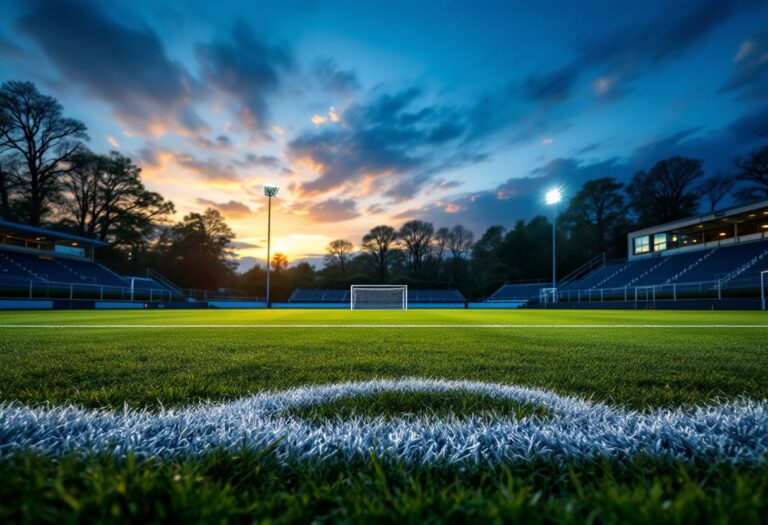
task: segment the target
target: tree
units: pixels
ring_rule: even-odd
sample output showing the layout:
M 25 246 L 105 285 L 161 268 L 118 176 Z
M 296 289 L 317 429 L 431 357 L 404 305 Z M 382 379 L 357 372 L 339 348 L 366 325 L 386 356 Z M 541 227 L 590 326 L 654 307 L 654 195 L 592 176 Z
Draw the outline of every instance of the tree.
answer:
M 191 213 L 185 216 L 182 221 L 165 231 L 158 243 L 158 249 L 161 253 L 160 261 L 166 274 L 170 276 L 183 287 L 212 289 L 221 286 L 229 280 L 236 266 L 230 247 L 231 241 L 236 237 L 218 211 L 210 208 L 203 213 Z
M 353 245 L 350 241 L 343 239 L 336 239 L 329 243 L 326 248 L 325 262 L 326 266 L 339 266 L 342 277 L 345 276 L 345 270 L 353 249 Z
M 697 213 L 700 196 L 698 189 L 694 187 L 695 183 L 704 176 L 700 160 L 690 159 L 679 156 L 657 162 L 649 172 L 642 171 L 635 174 L 627 188 L 630 206 L 634 212 L 641 227 L 645 227 L 681 219 Z
M 455 225 L 450 231 L 448 237 L 448 247 L 455 263 L 462 259 L 472 250 L 474 234 L 462 225 Z
M 61 188 L 60 177 L 71 169 L 70 159 L 82 148 L 82 141 L 88 139 L 85 125 L 78 120 L 64 117 L 62 106 L 55 98 L 41 94 L 33 83 L 10 81 L 0 86 L 0 152 L 11 155 L 17 158 L 12 176 L 24 202 L 23 217 L 30 225 L 39 226 L 43 217 L 48 213 L 52 204 L 57 200 Z
M 733 175 L 720 173 L 712 176 L 704 180 L 700 186 L 701 195 L 708 200 L 710 207 L 710 211 L 714 211 L 718 205 L 731 191 L 737 181 Z M 768 191 L 768 186 L 765 187 Z
M 404 242 L 409 255 L 412 270 L 417 274 L 421 273 L 423 261 L 430 254 L 434 232 L 434 228 L 432 224 L 428 222 L 417 220 L 412 220 L 407 222 L 403 225 L 398 233 L 399 238 Z
M 745 160 L 737 160 L 736 165 L 740 171 L 736 179 L 748 185 L 744 188 L 739 190 L 735 195 L 739 200 L 747 202 L 768 199 L 768 144 L 760 149 L 754 152 Z
M 450 232 L 449 228 L 445 227 L 441 227 L 436 231 L 434 239 L 434 251 L 436 256 L 438 260 L 442 260 L 445 252 L 448 248 L 450 236 Z
M 362 248 L 368 254 L 377 275 L 379 283 L 385 283 L 388 275 L 389 267 L 393 257 L 395 243 L 398 237 L 397 233 L 392 227 L 385 225 L 380 225 L 371 229 L 363 238 Z
M 271 263 L 272 270 L 276 273 L 280 273 L 281 271 L 286 269 L 288 265 L 288 260 L 286 255 L 280 252 L 277 252 L 272 256 Z
M 609 252 L 609 244 L 614 237 L 617 229 L 626 222 L 628 211 L 621 190 L 625 185 L 618 182 L 613 178 L 607 177 L 587 181 L 580 190 L 571 200 L 567 209 L 563 214 L 562 221 L 573 230 L 583 227 L 587 229 L 593 250 L 597 254 Z
M 162 220 L 174 211 L 173 203 L 165 200 L 162 196 L 145 188 L 140 177 L 140 168 L 132 163 L 130 159 L 114 151 L 108 156 L 97 155 L 83 150 L 72 157 L 72 169 L 64 175 L 62 185 L 66 198 L 62 206 L 62 224 L 71 226 L 80 234 L 108 241 L 115 246 L 131 245 L 141 241 L 149 235 L 157 222 Z

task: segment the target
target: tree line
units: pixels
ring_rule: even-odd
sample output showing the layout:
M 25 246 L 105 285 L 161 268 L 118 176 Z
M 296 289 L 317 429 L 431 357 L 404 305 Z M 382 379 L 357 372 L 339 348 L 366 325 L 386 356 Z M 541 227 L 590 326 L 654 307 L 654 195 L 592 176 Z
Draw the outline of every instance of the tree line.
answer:
M 0 85 L 0 215 L 1 219 L 64 230 L 107 242 L 112 246 L 104 256 L 119 273 L 140 275 L 152 267 L 184 288 L 227 288 L 246 295 L 264 295 L 265 268 L 257 266 L 239 275 L 231 244 L 235 236 L 219 212 L 213 209 L 188 214 L 175 224 L 171 219 L 175 211 L 173 203 L 143 185 L 140 168 L 117 151 L 102 156 L 87 149 L 87 127 L 80 121 L 65 115 L 62 105 L 53 97 L 40 93 L 33 83 L 9 81 Z M 285 299 L 295 287 L 340 288 L 355 283 L 397 283 L 424 288 L 456 287 L 471 299 L 486 297 L 504 281 L 550 278 L 552 222 L 545 215 L 518 221 L 510 227 L 492 225 L 478 238 L 462 224 L 437 227 L 429 221 L 410 220 L 397 229 L 389 225 L 376 225 L 355 244 L 350 239 L 336 239 L 328 244 L 322 269 L 304 262 L 290 266 L 285 254 L 276 253 L 270 262 L 273 271 L 272 292 L 276 300 Z M 768 198 L 768 144 L 736 161 L 733 172 L 706 176 L 700 160 L 678 157 L 661 160 L 648 169 L 634 174 L 627 184 L 613 178 L 590 179 L 569 200 L 557 217 L 558 271 L 561 277 L 597 255 L 616 258 L 625 257 L 628 231 L 692 216 L 704 208 L 713 210 L 728 199 L 744 203 Z

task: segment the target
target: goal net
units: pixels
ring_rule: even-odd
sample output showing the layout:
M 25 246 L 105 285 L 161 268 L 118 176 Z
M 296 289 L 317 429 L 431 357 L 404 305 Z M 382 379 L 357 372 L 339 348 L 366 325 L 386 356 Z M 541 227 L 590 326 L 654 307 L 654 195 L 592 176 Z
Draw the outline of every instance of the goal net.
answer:
M 407 291 L 407 286 L 403 285 L 352 285 L 350 292 L 350 306 L 351 310 L 407 310 L 408 306 Z

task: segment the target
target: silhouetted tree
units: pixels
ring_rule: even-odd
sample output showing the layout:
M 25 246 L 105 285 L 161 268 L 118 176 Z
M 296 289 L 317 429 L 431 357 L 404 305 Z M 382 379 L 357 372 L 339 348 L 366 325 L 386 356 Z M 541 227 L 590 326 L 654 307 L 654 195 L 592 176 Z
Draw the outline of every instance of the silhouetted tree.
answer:
M 344 277 L 347 264 L 351 256 L 353 245 L 350 241 L 343 239 L 336 239 L 329 243 L 326 248 L 326 254 L 324 258 L 326 267 L 334 266 L 338 266 L 342 277 Z
M 738 191 L 735 196 L 740 200 L 748 202 L 768 199 L 768 144 L 760 149 L 754 152 L 746 159 L 737 161 L 736 165 L 740 170 L 737 176 L 739 181 L 743 182 L 746 186 Z
M 140 177 L 140 168 L 132 163 L 130 159 L 113 151 L 109 156 L 97 155 L 83 150 L 72 157 L 72 169 L 63 176 L 62 184 L 65 198 L 61 206 L 60 223 L 65 226 L 69 226 L 80 234 L 106 241 L 117 247 L 132 245 L 146 238 L 158 222 L 163 222 L 174 210 L 173 203 L 164 199 L 161 195 L 145 188 Z
M 32 82 L 5 82 L 0 89 L 0 154 L 17 158 L 12 165 L 12 176 L 15 180 L 14 186 L 24 203 L 19 209 L 22 218 L 30 225 L 39 226 L 43 217 L 50 211 L 51 205 L 57 201 L 61 190 L 61 176 L 71 170 L 71 159 L 82 147 L 82 141 L 88 139 L 85 125 L 78 120 L 64 117 L 62 106 L 55 98 L 41 94 Z
M 395 244 L 398 238 L 397 233 L 392 227 L 385 225 L 380 225 L 371 229 L 363 238 L 362 248 L 367 253 L 376 273 L 379 283 L 385 283 L 389 272 L 389 266 L 392 261 L 395 250 Z
M 566 227 L 573 231 L 583 227 L 588 231 L 589 242 L 580 248 L 591 256 L 611 251 L 609 245 L 615 237 L 616 231 L 627 223 L 628 210 L 621 190 L 625 186 L 612 178 L 606 177 L 587 181 L 571 200 L 568 207 L 560 219 Z
M 711 211 L 715 210 L 720 202 L 731 192 L 737 181 L 734 175 L 721 173 L 709 177 L 702 182 L 700 189 L 703 197 L 707 199 Z
M 647 172 L 643 171 L 636 173 L 627 187 L 630 206 L 636 215 L 639 226 L 644 227 L 682 219 L 696 213 L 699 205 L 700 193 L 695 184 L 704 176 L 700 160 L 690 159 L 678 156 L 658 162 Z
M 272 270 L 276 273 L 280 273 L 281 271 L 286 269 L 288 265 L 288 260 L 286 255 L 282 253 L 278 252 L 273 255 L 271 261 L 271 266 Z
M 405 223 L 398 232 L 398 235 L 405 245 L 408 253 L 412 270 L 416 274 L 420 274 L 424 260 L 429 255 L 432 248 L 432 242 L 434 234 L 434 228 L 431 223 L 419 220 L 412 220 Z

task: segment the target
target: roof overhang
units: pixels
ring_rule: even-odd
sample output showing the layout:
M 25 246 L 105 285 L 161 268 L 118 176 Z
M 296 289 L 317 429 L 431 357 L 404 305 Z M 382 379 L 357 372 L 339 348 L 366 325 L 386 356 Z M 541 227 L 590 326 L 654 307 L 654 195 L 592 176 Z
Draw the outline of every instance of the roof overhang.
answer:
M 0 230 L 10 234 L 27 234 L 52 240 L 59 240 L 75 242 L 84 245 L 98 247 L 106 247 L 110 245 L 106 242 L 77 235 L 43 228 L 35 227 L 23 224 L 0 220 Z

